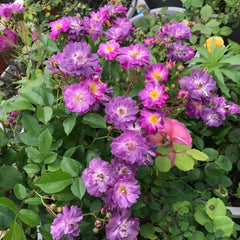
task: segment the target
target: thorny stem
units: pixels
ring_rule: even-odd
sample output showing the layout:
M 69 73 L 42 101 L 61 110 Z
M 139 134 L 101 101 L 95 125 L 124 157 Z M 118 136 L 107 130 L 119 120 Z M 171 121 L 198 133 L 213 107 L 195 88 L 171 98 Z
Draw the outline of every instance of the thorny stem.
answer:
M 34 190 L 32 191 L 39 197 L 40 197 L 42 203 L 45 208 L 46 206 L 47 211 L 53 216 L 56 218 L 57 216 L 49 206 L 45 203 L 43 199 L 52 199 L 50 198 L 46 198 L 45 196 L 41 196 L 39 193 Z

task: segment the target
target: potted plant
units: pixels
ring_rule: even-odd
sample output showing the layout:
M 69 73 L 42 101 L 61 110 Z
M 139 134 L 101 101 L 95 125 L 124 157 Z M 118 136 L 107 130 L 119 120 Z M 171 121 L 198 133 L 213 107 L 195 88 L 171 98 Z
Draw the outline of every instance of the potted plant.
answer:
M 26 65 L 26 71 L 19 81 L 18 94 L 1 102 L 0 155 L 0 216 L 8 216 L 0 219 L 0 229 L 7 232 L 3 239 L 13 239 L 17 235 L 19 239 L 36 238 L 38 233 L 46 240 L 75 239 L 109 240 L 128 239 L 205 239 L 236 238 L 240 227 L 233 221 L 234 215 L 225 207 L 229 204 L 228 190 L 232 183 L 229 175 L 234 165 L 227 155 L 218 145 L 225 137 L 218 137 L 218 131 L 228 127 L 229 139 L 235 139 L 232 135 L 237 128 L 229 125 L 232 118 L 238 119 L 240 108 L 234 100 L 223 95 L 212 75 L 203 68 L 188 69 L 193 67 L 189 61 L 196 55 L 190 42 L 191 34 L 190 28 L 182 22 L 164 21 L 170 17 L 159 14 L 146 28 L 135 28 L 126 16 L 128 9 L 115 1 L 101 7 L 87 16 L 63 16 L 49 23 L 49 30 L 45 33 L 46 25 L 37 24 L 36 40 L 26 23 L 16 24 L 16 33 L 23 44 L 17 54 L 18 61 Z M 232 142 L 233 146 L 238 147 L 239 142 Z M 197 101 L 205 102 L 200 107 Z
M 165 6 L 170 7 L 182 7 L 182 3 L 181 0 L 145 0 L 145 1 L 149 7 L 151 9 L 165 7 Z

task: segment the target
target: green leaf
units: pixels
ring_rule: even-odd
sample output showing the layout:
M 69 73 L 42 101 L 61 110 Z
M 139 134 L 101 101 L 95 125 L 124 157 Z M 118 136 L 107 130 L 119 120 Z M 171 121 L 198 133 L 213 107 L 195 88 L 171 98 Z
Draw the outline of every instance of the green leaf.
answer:
M 158 156 L 155 160 L 155 164 L 159 172 L 167 172 L 171 169 L 172 165 L 171 161 L 168 157 L 162 156 Z
M 85 194 L 86 190 L 86 188 L 84 184 L 83 183 L 82 178 L 78 177 L 80 178 L 75 178 L 73 181 L 72 185 L 71 186 L 71 190 L 74 195 L 80 199 L 82 199 Z
M 57 157 L 57 153 L 53 152 L 47 152 L 43 154 L 42 157 L 44 163 L 46 164 L 50 164 L 56 161 Z
M 52 91 L 51 89 L 41 88 L 40 89 L 41 97 L 42 97 L 44 104 L 44 105 L 51 106 L 52 106 L 55 100 L 54 96 L 51 91 Z
M 223 237 L 230 237 L 233 232 L 234 223 L 229 217 L 225 216 L 218 216 L 213 218 L 214 231 L 218 231 L 216 230 L 221 229 L 224 233 Z
M 30 160 L 36 163 L 41 163 L 42 161 L 41 157 L 41 153 L 35 148 L 31 147 L 27 147 L 26 149 L 25 147 L 25 151 L 27 155 Z
M 208 216 L 205 211 L 199 210 L 195 212 L 194 215 L 195 220 L 200 224 L 204 226 L 205 223 L 207 222 L 211 222 L 211 220 Z
M 105 119 L 101 115 L 94 113 L 88 113 L 83 117 L 82 121 L 83 123 L 88 125 L 93 128 L 106 128 L 106 123 Z
M 225 216 L 226 214 L 226 209 L 225 205 L 222 200 L 221 200 L 218 198 L 212 198 L 208 200 L 205 207 L 206 211 L 206 212 L 211 219 L 215 219 L 213 218 L 220 216 Z
M 204 153 L 196 149 L 188 149 L 186 152 L 187 154 L 191 156 L 195 159 L 199 161 L 206 161 L 210 158 L 207 157 L 209 156 Z
M 192 169 L 193 169 L 194 165 L 194 159 L 189 155 L 182 153 L 177 153 L 175 156 L 175 166 L 181 170 L 184 171 L 188 171 Z
M 81 169 L 81 166 L 79 162 L 71 158 L 65 157 L 63 157 L 63 159 L 60 165 L 63 172 L 67 172 L 67 173 L 71 174 L 72 177 L 76 177 L 78 176 Z
M 34 227 L 40 224 L 40 218 L 38 214 L 32 210 L 28 209 L 21 209 L 18 214 L 18 216 L 23 222 L 32 227 Z
M 165 155 L 169 154 L 171 151 L 169 148 L 165 148 L 165 147 L 158 146 L 157 149 L 157 150 L 160 154 Z
M 17 153 L 14 149 L 10 148 L 8 149 L 4 151 L 3 150 L 2 157 L 2 162 L 7 165 L 11 165 L 17 161 Z
M 40 205 L 42 203 L 40 198 L 29 198 L 25 200 L 24 203 L 29 204 L 36 205 Z
M 7 208 L 2 206 L 0 206 L 0 229 L 8 229 L 9 228 L 12 221 L 14 221 L 15 215 L 14 213 Z M 1 235 L 1 230 L 0 231 L 0 237 Z
M 21 184 L 16 184 L 14 187 L 14 193 L 16 197 L 20 200 L 22 200 L 27 196 L 27 192 L 25 187 Z
M 32 136 L 38 136 L 41 130 L 41 128 L 36 118 L 33 116 L 29 114 L 25 113 L 22 114 L 22 118 L 21 122 L 24 128 L 24 130 Z
M 22 181 L 22 175 L 16 168 L 9 166 L 5 165 L 7 166 L 4 166 L 0 167 L 0 187 L 2 187 L 8 189 L 13 189 L 14 185 L 17 183 L 21 183 Z
M 42 123 L 47 124 L 48 122 L 52 117 L 53 112 L 51 107 L 46 106 L 44 107 L 38 107 L 37 109 L 37 113 L 36 113 L 38 118 Z
M 41 106 L 43 105 L 43 101 L 40 95 L 37 93 L 33 91 L 29 92 L 27 92 L 19 94 L 22 95 L 20 96 L 27 100 L 31 103 L 37 106 Z
M 225 26 L 221 28 L 220 31 L 220 35 L 225 36 L 227 36 L 231 34 L 233 30 L 229 27 L 227 26 Z
M 187 149 L 191 149 L 191 146 L 183 144 L 177 144 L 173 146 L 173 150 L 177 152 L 183 152 L 187 150 Z
M 214 70 L 214 74 L 215 74 L 217 78 L 216 80 L 218 84 L 219 87 L 224 94 L 228 97 L 230 97 L 228 88 L 227 87 L 225 83 L 224 78 L 220 70 L 215 68 Z
M 201 8 L 200 13 L 201 17 L 205 22 L 209 20 L 209 19 L 212 14 L 212 9 L 209 5 L 205 5 L 205 6 Z
M 4 240 L 22 240 L 26 239 L 23 233 L 23 231 L 20 225 L 15 221 L 14 220 L 11 224 L 10 229 L 7 233 L 4 238 Z
M 48 129 L 45 129 L 44 132 L 42 132 L 39 136 L 38 144 L 40 152 L 43 153 L 44 153 L 48 152 L 52 144 L 52 137 Z
M 197 232 L 194 232 L 192 237 L 188 239 L 191 240 L 205 240 L 205 236 L 203 232 L 199 231 L 195 231 Z
M 17 212 L 17 207 L 13 201 L 8 198 L 4 197 L 0 197 L 0 206 L 2 206 L 6 207 L 10 210 L 15 213 Z
M 140 229 L 140 232 L 141 236 L 148 239 L 149 237 L 155 233 L 154 225 L 153 225 L 149 223 L 145 223 L 147 224 L 143 224 Z
M 49 193 L 56 193 L 62 190 L 72 183 L 72 177 L 70 174 L 63 172 L 60 170 L 53 172 L 49 172 L 42 175 L 42 177 L 34 184 L 37 186 L 41 188 L 44 192 Z
M 72 117 L 70 118 L 66 118 L 63 122 L 64 131 L 68 137 L 69 133 L 70 134 L 74 127 L 76 123 L 76 117 Z
M 225 156 L 224 155 L 220 155 L 216 160 L 216 164 L 222 169 L 226 171 L 231 171 L 232 169 L 232 164 L 229 159 Z
M 11 102 L 6 102 L 3 106 L 2 110 L 1 110 L 3 113 L 8 112 L 19 110 L 30 110 L 34 111 L 35 109 L 32 104 L 25 100 L 17 100 L 19 101 Z
M 239 147 L 235 144 L 230 144 L 229 146 L 228 144 L 225 150 L 225 154 L 228 159 L 233 163 L 236 163 L 239 158 L 240 160 L 240 151 Z
M 19 137 L 22 142 L 27 145 L 32 146 L 37 146 L 38 144 L 38 138 L 36 136 L 32 136 L 29 134 L 25 132 L 24 132 L 20 134 Z
M 205 148 L 203 151 L 204 153 L 208 155 L 209 159 L 208 160 L 209 162 L 215 160 L 216 159 L 218 155 L 218 151 L 214 150 L 216 149 L 210 148 Z

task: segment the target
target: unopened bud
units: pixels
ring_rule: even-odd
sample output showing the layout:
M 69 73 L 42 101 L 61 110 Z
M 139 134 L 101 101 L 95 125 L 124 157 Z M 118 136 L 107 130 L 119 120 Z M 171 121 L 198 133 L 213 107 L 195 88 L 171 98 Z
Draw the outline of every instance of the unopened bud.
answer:
M 130 78 L 128 77 L 126 77 L 126 81 L 125 79 L 126 83 L 130 82 Z
M 113 215 L 109 212 L 106 213 L 106 218 L 111 218 L 112 216 Z
M 51 210 L 56 210 L 56 204 L 52 204 L 49 206 Z
M 101 210 L 101 214 L 105 215 L 107 212 L 106 208 L 102 208 Z M 109 127 L 110 127 L 110 126 L 109 125 Z M 112 128 L 112 127 L 111 126 L 111 128 Z
M 119 83 L 117 82 L 120 82 L 120 80 L 121 79 L 117 78 L 116 77 L 115 82 Z
M 57 207 L 56 210 L 58 213 L 62 212 L 62 207 Z
M 112 126 L 108 126 L 107 129 L 110 133 L 113 129 L 113 127 Z
M 99 231 L 99 229 L 95 227 L 94 229 L 93 227 L 93 233 L 97 234 Z
M 184 70 L 184 66 L 182 65 L 183 64 L 179 65 L 177 69 L 178 69 L 178 71 L 182 72 Z
M 98 218 L 95 222 L 95 227 L 99 228 L 102 224 L 102 220 L 101 222 Z
M 176 71 L 175 74 L 175 76 L 179 77 L 180 76 L 180 72 L 178 71 Z
M 171 88 L 175 88 L 175 84 L 171 84 L 170 86 Z
M 9 121 L 4 121 L 3 125 L 6 127 L 9 127 L 10 123 Z

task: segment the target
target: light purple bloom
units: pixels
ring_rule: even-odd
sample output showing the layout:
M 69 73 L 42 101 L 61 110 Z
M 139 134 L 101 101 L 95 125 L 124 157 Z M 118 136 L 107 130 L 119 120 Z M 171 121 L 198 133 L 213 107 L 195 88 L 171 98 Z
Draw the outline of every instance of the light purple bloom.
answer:
M 191 101 L 187 101 L 189 102 L 183 106 L 185 106 L 185 113 L 191 117 L 196 117 L 194 118 L 199 119 L 201 116 L 204 110 L 205 106 L 206 105 L 204 105 L 198 101 L 198 102 L 190 100 Z
M 147 135 L 153 135 L 157 133 L 158 131 L 159 130 L 164 128 L 163 117 L 164 119 L 164 113 L 160 111 L 153 111 L 145 109 L 143 109 L 140 113 L 141 115 L 139 119 L 141 124 L 142 129 L 146 132 Z
M 126 69 L 142 67 L 149 65 L 150 61 L 151 55 L 150 51 L 143 47 L 145 46 L 138 44 L 135 45 L 131 45 L 127 47 L 124 47 L 120 49 L 120 54 L 122 54 L 118 56 L 118 61 L 119 59 L 120 66 Z
M 92 105 L 95 101 L 95 99 L 87 85 L 84 86 L 84 85 L 80 83 L 76 83 L 69 86 L 66 86 L 63 92 L 64 99 L 66 103 L 65 107 L 69 109 L 70 110 L 68 111 L 80 113 L 79 114 L 88 112 L 89 110 L 90 105 Z
M 63 18 L 58 20 L 57 20 L 53 22 L 50 22 L 49 25 L 51 28 L 51 33 L 49 35 L 50 38 L 53 39 L 57 39 L 60 33 L 62 32 L 66 32 L 68 30 L 69 26 L 69 22 L 67 21 Z
M 131 214 L 131 209 L 126 209 L 128 210 L 123 210 L 121 214 L 119 213 L 114 213 L 110 219 L 109 218 L 108 223 L 106 226 L 106 237 L 110 240 L 137 240 L 137 236 L 140 230 L 140 222 L 138 218 L 135 218 L 129 219 Z
M 235 114 L 240 113 L 240 106 L 239 106 L 235 103 L 234 102 L 230 102 L 227 107 L 227 113 L 230 114 Z
M 132 38 L 130 34 L 131 33 L 129 29 L 123 26 L 114 26 L 112 27 L 105 32 L 105 36 L 106 38 L 114 40 L 120 43 L 124 43 L 126 40 L 126 38 L 130 38 L 130 39 Z
M 69 74 L 65 70 L 60 67 L 61 62 L 64 61 L 65 58 L 63 56 L 61 52 L 56 53 L 58 54 L 52 56 L 52 58 L 47 60 L 46 63 L 47 67 L 50 71 L 55 73 L 60 71 L 62 74 L 67 75 Z
M 111 60 L 115 58 L 119 54 L 120 46 L 115 40 L 112 40 L 105 43 L 101 43 L 99 46 L 99 48 L 98 52 L 100 55 L 104 55 L 106 60 Z
M 136 203 L 140 195 L 140 188 L 138 184 L 137 186 L 137 181 L 136 179 L 132 177 L 133 178 L 128 178 L 118 179 L 113 187 L 106 193 L 107 198 L 107 203 L 109 204 L 110 208 L 114 208 L 118 207 L 121 209 L 125 209 L 129 208 L 134 204 Z
M 24 11 L 24 9 L 20 3 L 10 3 L 8 4 L 1 4 L 0 7 L 0 17 L 2 16 L 7 18 L 10 19 L 11 19 L 13 14 L 15 13 L 13 12 L 20 12 Z
M 114 138 L 114 139 L 110 146 L 112 147 L 111 153 L 116 156 L 119 160 L 125 162 L 129 164 L 133 164 L 137 163 L 138 165 L 142 165 L 145 161 L 145 157 L 148 152 L 149 145 L 148 144 L 146 138 L 144 138 L 141 134 L 136 131 L 132 130 L 127 130 L 118 137 Z
M 95 73 L 94 67 L 98 66 L 99 62 L 99 58 L 98 58 L 97 54 L 92 54 L 91 51 L 91 46 L 87 44 L 88 43 L 84 40 L 79 41 L 81 42 L 69 42 L 64 48 L 62 54 L 62 58 L 63 56 L 64 60 L 60 61 L 59 66 L 60 64 L 60 68 L 65 69 L 69 74 L 73 74 L 77 76 L 80 76 L 89 77 Z
M 169 95 L 165 94 L 165 86 L 159 86 L 161 85 L 157 82 L 153 84 L 152 83 L 148 83 L 145 85 L 145 89 L 141 90 L 138 95 L 139 99 L 140 99 L 143 106 L 153 109 L 158 110 L 162 108 L 165 103 L 168 96 Z
M 108 162 L 102 160 L 98 158 L 93 158 L 89 164 L 89 167 L 85 169 L 82 173 L 82 179 L 87 191 L 90 195 L 98 197 L 102 197 L 106 192 L 109 188 L 113 186 L 115 182 L 115 175 L 116 175 L 115 171 Z
M 150 46 L 154 46 L 155 38 L 154 36 L 148 36 L 150 37 L 146 37 L 144 40 L 144 46 L 146 47 Z
M 145 75 L 145 82 L 146 80 L 153 83 L 162 83 L 166 82 L 168 78 L 169 72 L 166 66 L 160 63 L 156 63 L 158 64 L 153 64 L 148 67 L 145 71 L 144 73 Z
M 168 25 L 168 29 L 166 33 L 169 35 L 169 38 L 172 34 L 174 36 L 174 40 L 176 41 L 182 39 L 189 39 L 191 36 L 191 32 L 189 27 L 184 24 L 180 22 L 181 23 L 175 22 L 174 22 L 170 25 Z
M 85 16 L 83 22 L 84 20 L 84 25 L 86 28 L 87 33 L 91 36 L 92 36 L 93 41 L 96 41 L 98 38 L 98 36 L 102 36 L 103 35 L 102 28 L 103 28 L 102 23 L 94 20 L 95 19 L 90 19 L 90 18 Z
M 138 113 L 138 108 L 136 105 L 136 101 L 129 97 L 122 96 L 118 96 L 118 97 L 112 99 L 111 102 L 105 104 L 105 114 L 106 112 L 105 118 L 108 123 L 114 123 L 115 128 L 122 129 L 120 130 L 124 130 L 128 127 L 127 126 L 132 124 L 137 118 L 136 114 Z
M 211 108 L 207 108 L 203 111 L 202 116 L 201 116 L 205 124 L 206 124 L 213 127 L 218 127 L 222 124 L 226 117 L 226 115 L 221 112 L 217 107 L 213 107 Z
M 51 234 L 54 240 L 59 240 L 65 235 L 69 240 L 73 240 L 75 236 L 79 236 L 80 232 L 80 230 L 78 227 L 83 218 L 81 208 L 72 205 L 70 209 L 65 205 L 62 209 L 64 213 L 59 213 L 55 219 L 54 220 L 51 227 Z

